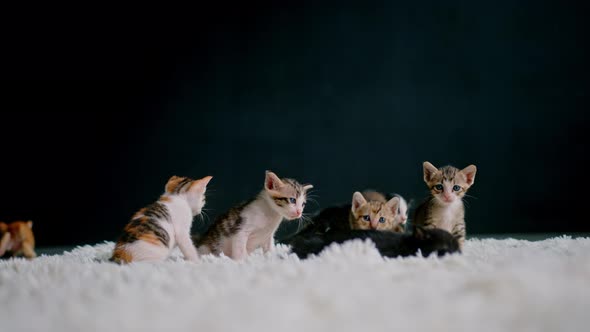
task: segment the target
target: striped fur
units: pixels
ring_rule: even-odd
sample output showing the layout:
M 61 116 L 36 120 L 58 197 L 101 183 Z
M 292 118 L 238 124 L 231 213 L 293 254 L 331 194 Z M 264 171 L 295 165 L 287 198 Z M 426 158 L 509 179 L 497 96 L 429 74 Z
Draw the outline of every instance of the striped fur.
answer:
M 231 209 L 217 218 L 205 234 L 198 238 L 198 247 L 201 254 L 211 253 L 217 255 L 222 253 L 236 260 L 242 259 L 257 248 L 261 247 L 266 252 L 274 248 L 274 234 L 283 218 L 289 220 L 301 218 L 306 201 L 307 190 L 312 189 L 312 185 L 303 185 L 292 179 L 285 178 L 281 179 L 272 172 L 266 171 L 264 189 L 254 198 Z
M 139 210 L 125 227 L 123 233 L 117 242 L 111 260 L 118 263 L 128 263 L 134 261 L 157 261 L 165 259 L 170 253 L 170 251 L 178 245 L 186 260 L 194 261 L 199 257 L 190 236 L 190 230 L 194 216 L 200 214 L 205 202 L 205 195 L 206 187 L 211 178 L 210 176 L 195 181 L 189 178 L 173 176 L 169 180 L 166 185 L 164 194 L 155 202 Z
M 3 255 L 18 257 L 23 256 L 29 259 L 35 258 L 37 256 L 34 250 L 35 246 L 35 240 L 32 229 L 33 223 L 32 221 L 15 221 L 7 224 L 3 222 L 0 222 L 0 257 L 5 256 Z
M 399 197 L 394 197 L 387 201 L 384 195 L 378 192 L 372 191 L 365 191 L 361 194 L 360 192 L 354 192 L 352 200 L 351 209 L 349 215 L 350 228 L 353 230 L 366 230 L 370 229 L 377 230 L 384 230 L 398 232 L 403 232 L 404 228 L 397 216 L 398 216 L 400 199 Z
M 466 235 L 465 216 L 465 211 L 462 199 L 474 182 L 476 171 L 476 165 L 471 165 L 461 170 L 451 166 L 445 166 L 438 169 L 429 162 L 424 162 L 423 166 L 424 180 L 430 190 L 431 197 L 419 206 L 415 213 L 414 223 L 428 228 L 439 228 L 447 231 L 457 238 L 462 249 Z

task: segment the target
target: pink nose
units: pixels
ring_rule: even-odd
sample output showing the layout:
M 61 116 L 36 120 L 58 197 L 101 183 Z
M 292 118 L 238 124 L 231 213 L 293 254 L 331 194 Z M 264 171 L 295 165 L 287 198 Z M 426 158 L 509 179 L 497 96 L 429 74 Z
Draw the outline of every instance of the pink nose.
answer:
M 296 212 L 299 217 L 302 213 L 301 209 L 297 209 Z

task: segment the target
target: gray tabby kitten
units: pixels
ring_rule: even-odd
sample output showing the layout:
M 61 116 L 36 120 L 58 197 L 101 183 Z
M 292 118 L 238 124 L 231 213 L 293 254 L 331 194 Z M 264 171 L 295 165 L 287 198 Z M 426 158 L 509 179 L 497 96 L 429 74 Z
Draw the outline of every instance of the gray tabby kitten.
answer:
M 431 192 L 431 197 L 417 208 L 414 220 L 414 224 L 428 228 L 437 228 L 445 230 L 449 232 L 459 241 L 460 248 L 462 251 L 466 234 L 465 220 L 464 219 L 465 211 L 462 199 L 474 182 L 476 171 L 476 165 L 470 165 L 461 170 L 451 166 L 445 166 L 438 169 L 430 163 L 426 161 L 423 165 L 424 180 Z

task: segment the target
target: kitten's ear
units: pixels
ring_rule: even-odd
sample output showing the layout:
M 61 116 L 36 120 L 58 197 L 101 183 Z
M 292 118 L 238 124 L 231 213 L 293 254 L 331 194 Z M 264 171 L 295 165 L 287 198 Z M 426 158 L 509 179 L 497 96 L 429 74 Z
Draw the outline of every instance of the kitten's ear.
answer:
M 281 188 L 284 184 L 276 174 L 271 171 L 266 170 L 265 181 L 265 189 L 271 191 L 276 190 Z
M 0 222 L 0 231 L 5 232 L 7 231 L 8 225 L 6 223 L 2 222 Z
M 33 226 L 33 222 L 30 220 L 26 222 L 26 224 L 31 230 Z
M 351 207 L 352 211 L 356 211 L 359 207 L 367 203 L 365 199 L 361 193 L 357 191 L 357 192 L 354 193 L 352 199 L 352 205 Z
M 386 206 L 391 212 L 393 215 L 397 215 L 400 202 L 400 198 L 398 197 L 393 197 L 393 198 L 388 201 L 387 200 Z
M 189 190 L 194 192 L 198 192 L 202 193 L 206 191 L 206 187 L 212 178 L 212 176 L 207 176 L 203 178 L 198 180 L 193 181 Z
M 425 161 L 423 164 L 423 168 L 424 180 L 426 183 L 430 182 L 435 173 L 439 170 L 438 169 L 428 161 Z
M 305 184 L 304 186 L 303 184 L 303 188 L 305 191 L 309 191 L 308 190 L 313 188 L 314 186 L 310 184 Z
M 466 167 L 460 171 L 465 175 L 466 179 L 468 185 L 471 186 L 474 182 L 475 177 L 477 168 L 476 167 L 475 165 L 470 165 Z

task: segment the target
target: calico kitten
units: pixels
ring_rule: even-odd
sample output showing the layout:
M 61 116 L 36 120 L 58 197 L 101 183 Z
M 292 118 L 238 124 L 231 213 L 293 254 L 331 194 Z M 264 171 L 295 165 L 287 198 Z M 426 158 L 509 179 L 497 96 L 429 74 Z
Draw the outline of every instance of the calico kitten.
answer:
M 35 258 L 37 256 L 34 250 L 35 246 L 35 239 L 32 230 L 33 222 L 31 221 L 23 222 L 25 221 L 16 221 L 7 224 L 3 222 L 0 222 L 0 257 L 7 255 L 7 257 L 14 257 L 23 256 L 29 259 Z
M 117 242 L 111 260 L 118 263 L 126 263 L 138 261 L 161 261 L 168 257 L 172 250 L 178 245 L 185 259 L 191 261 L 195 261 L 199 258 L 190 236 L 190 230 L 194 216 L 199 215 L 205 204 L 205 196 L 206 186 L 213 177 L 209 176 L 196 180 L 185 177 L 172 176 L 165 186 L 165 192 L 158 201 L 138 211 L 124 229 L 124 233 Z
M 465 239 L 466 231 L 464 217 L 465 211 L 462 199 L 468 190 L 474 183 L 476 172 L 476 165 L 470 165 L 461 170 L 451 166 L 445 166 L 438 169 L 430 163 L 426 161 L 423 165 L 424 180 L 431 192 L 431 197 L 417 208 L 413 222 L 418 225 L 428 228 L 436 228 L 443 229 L 449 232 L 458 239 L 460 246 L 462 250 Z
M 362 193 L 356 191 L 353 195 L 349 217 L 350 228 L 353 229 L 366 230 L 366 229 L 395 231 L 399 232 L 403 231 L 403 227 L 397 218 L 399 205 L 400 201 L 399 197 L 393 197 L 387 202 L 384 195 L 375 191 L 366 191 Z
M 274 235 L 282 219 L 292 220 L 301 218 L 306 202 L 307 191 L 314 187 L 310 184 L 302 185 L 295 180 L 286 178 L 281 179 L 273 172 L 267 171 L 265 176 L 264 189 L 254 198 L 233 208 L 217 218 L 208 230 L 198 241 L 199 254 L 213 253 L 217 255 L 222 253 L 236 260 L 240 260 L 257 248 L 261 247 L 266 252 L 274 248 Z
M 408 256 L 415 255 L 419 251 L 425 256 L 435 253 L 439 256 L 460 251 L 458 241 L 451 234 L 446 231 L 438 229 L 427 229 L 415 226 L 412 233 L 403 233 L 387 232 L 372 230 L 353 230 L 344 232 L 340 230 L 332 230 L 322 235 L 315 235 L 307 238 L 301 237 L 291 243 L 291 252 L 295 253 L 299 258 L 304 259 L 313 254 L 317 255 L 327 247 L 333 243 L 341 244 L 347 241 L 358 239 L 364 240 L 369 239 L 374 242 L 377 249 L 382 256 L 389 257 Z

